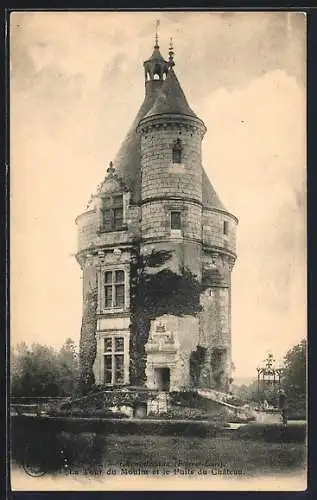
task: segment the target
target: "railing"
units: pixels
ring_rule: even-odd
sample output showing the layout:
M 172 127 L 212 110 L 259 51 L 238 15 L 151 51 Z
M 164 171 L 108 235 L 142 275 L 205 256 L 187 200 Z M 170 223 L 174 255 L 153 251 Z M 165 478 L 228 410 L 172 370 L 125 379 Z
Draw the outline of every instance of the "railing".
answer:
M 51 402 L 61 402 L 66 401 L 71 399 L 71 397 L 60 397 L 40 396 L 11 396 L 10 399 L 10 404 L 39 404 Z
M 12 396 L 10 399 L 10 409 L 11 415 L 15 413 L 19 415 L 24 414 L 35 414 L 39 415 L 46 408 L 52 404 L 60 404 L 67 401 L 72 399 L 69 397 L 50 397 L 28 396 Z

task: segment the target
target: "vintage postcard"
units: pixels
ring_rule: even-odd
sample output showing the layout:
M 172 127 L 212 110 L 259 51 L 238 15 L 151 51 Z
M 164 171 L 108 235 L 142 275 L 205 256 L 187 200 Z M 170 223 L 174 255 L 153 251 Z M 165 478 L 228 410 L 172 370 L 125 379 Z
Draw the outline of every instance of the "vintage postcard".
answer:
M 208 490 L 302 491 L 306 489 L 307 422 L 306 401 L 306 15 L 302 12 L 213 12 L 19 11 L 10 14 L 10 31 L 11 369 L 11 485 L 13 490 Z

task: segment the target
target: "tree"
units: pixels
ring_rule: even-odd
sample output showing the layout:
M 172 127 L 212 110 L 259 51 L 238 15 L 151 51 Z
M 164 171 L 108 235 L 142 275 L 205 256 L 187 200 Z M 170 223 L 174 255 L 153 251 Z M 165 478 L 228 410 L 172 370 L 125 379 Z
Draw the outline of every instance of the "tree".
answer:
M 13 394 L 24 396 L 44 396 L 49 395 L 54 396 L 58 395 L 57 373 L 56 366 L 56 354 L 53 348 L 35 343 L 29 348 L 24 343 L 17 346 L 14 356 L 14 361 L 13 366 L 16 370 L 12 372 L 12 383 L 11 385 Z
M 284 369 L 282 382 L 283 388 L 286 392 L 287 395 L 290 400 L 303 400 L 306 396 L 306 368 L 307 346 L 306 338 L 299 343 L 288 350 L 284 358 Z
M 63 345 L 60 350 L 58 356 L 58 382 L 59 390 L 62 395 L 70 395 L 77 391 L 79 380 L 79 358 L 76 346 L 72 339 L 68 338 Z
M 232 393 L 243 401 L 248 402 L 253 401 L 257 401 L 260 399 L 262 399 L 262 395 L 259 395 L 257 391 L 257 381 L 255 378 L 253 381 L 248 384 L 243 384 L 239 386 L 238 386 L 234 384 L 232 386 Z
M 61 349 L 57 350 L 52 347 L 35 343 L 28 347 L 26 343 L 19 343 L 16 347 L 12 349 L 11 360 L 11 394 L 17 396 L 33 396 L 37 397 L 48 396 L 54 397 L 71 395 L 75 391 L 78 375 L 78 358 L 75 345 L 71 339 L 67 339 Z

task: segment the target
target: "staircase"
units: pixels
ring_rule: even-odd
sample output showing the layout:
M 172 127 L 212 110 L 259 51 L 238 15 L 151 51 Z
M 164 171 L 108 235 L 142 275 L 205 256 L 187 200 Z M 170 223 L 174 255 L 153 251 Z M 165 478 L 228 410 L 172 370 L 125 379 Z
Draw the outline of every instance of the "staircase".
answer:
M 256 412 L 252 409 L 247 407 L 237 406 L 230 403 L 231 395 L 226 393 L 224 393 L 211 389 L 197 389 L 197 393 L 202 397 L 211 400 L 225 408 L 226 408 L 229 417 L 230 416 L 237 417 L 243 420 L 249 420 L 252 418 L 257 418 Z
M 281 423 L 281 412 L 277 409 L 266 411 L 256 409 L 252 408 L 247 405 L 241 406 L 237 406 L 230 403 L 231 395 L 226 393 L 224 393 L 211 389 L 198 389 L 197 392 L 200 396 L 213 401 L 227 409 L 228 416 L 238 417 L 239 419 L 246 420 L 254 419 L 256 423 L 269 424 L 277 424 Z

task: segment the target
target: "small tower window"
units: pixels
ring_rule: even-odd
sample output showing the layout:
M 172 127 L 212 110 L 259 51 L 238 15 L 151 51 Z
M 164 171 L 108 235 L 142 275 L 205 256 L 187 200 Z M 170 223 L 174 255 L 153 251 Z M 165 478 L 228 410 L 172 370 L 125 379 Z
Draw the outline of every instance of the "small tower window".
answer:
M 182 152 L 183 150 L 182 145 L 180 139 L 178 139 L 174 142 L 173 149 L 173 164 L 181 164 L 182 162 Z
M 171 214 L 171 230 L 180 230 L 181 228 L 181 212 L 179 211 L 172 211 Z
M 228 225 L 228 221 L 224 221 L 223 224 L 223 234 L 227 236 L 228 234 L 228 228 L 229 230 Z

